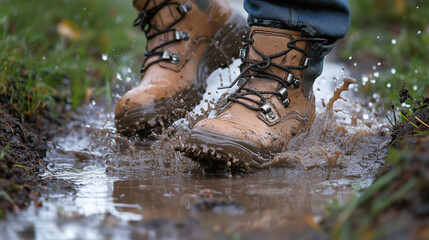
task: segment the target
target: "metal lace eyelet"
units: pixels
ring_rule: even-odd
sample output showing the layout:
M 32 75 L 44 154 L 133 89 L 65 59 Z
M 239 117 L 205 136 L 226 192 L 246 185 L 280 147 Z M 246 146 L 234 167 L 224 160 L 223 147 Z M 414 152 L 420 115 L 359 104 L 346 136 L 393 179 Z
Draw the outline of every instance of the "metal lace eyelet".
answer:
M 293 86 L 296 88 L 299 88 L 301 84 L 301 81 L 299 79 L 295 78 L 293 82 Z
M 185 32 L 177 31 L 175 31 L 174 35 L 176 40 L 189 40 L 190 36 L 189 33 Z
M 192 5 L 189 3 L 186 3 L 182 4 L 177 7 L 178 11 L 182 14 L 184 14 L 188 12 L 192 9 Z
M 289 73 L 286 79 L 286 82 L 291 85 L 292 83 L 293 78 L 294 78 L 292 74 L 290 73 Z
M 240 87 L 244 86 L 246 84 L 247 80 L 248 79 L 242 78 L 241 77 L 237 83 L 237 86 Z
M 241 59 L 245 59 L 247 56 L 247 50 L 245 48 L 241 48 L 239 52 L 239 56 Z
M 259 109 L 263 111 L 263 112 L 268 118 L 272 120 L 273 119 L 275 118 L 275 114 L 273 113 L 270 105 L 269 104 L 265 104 L 259 107 Z
M 269 112 L 271 112 L 271 106 L 269 104 L 265 104 L 259 107 L 259 109 L 263 111 L 265 114 Z
M 290 105 L 290 101 L 287 97 L 282 103 L 284 108 L 286 108 Z
M 311 58 L 306 57 L 304 64 L 304 67 L 307 67 L 309 63 L 310 59 Z
M 287 98 L 288 96 L 288 92 L 286 88 L 282 88 L 279 90 L 278 91 L 282 97 L 280 98 L 283 100 Z
M 275 115 L 273 112 L 270 112 L 266 114 L 267 117 L 272 120 L 275 119 L 276 116 Z
M 161 57 L 162 60 L 167 60 L 174 64 L 178 64 L 180 61 L 180 56 L 176 54 L 174 54 L 168 51 L 164 51 Z

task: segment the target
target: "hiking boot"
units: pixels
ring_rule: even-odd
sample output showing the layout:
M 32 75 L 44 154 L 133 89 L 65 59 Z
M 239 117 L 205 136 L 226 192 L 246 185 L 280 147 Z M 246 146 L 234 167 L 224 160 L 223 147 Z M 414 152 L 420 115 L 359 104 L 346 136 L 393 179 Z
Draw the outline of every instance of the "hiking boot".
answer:
M 239 89 L 233 94 L 227 97 L 229 102 L 223 111 L 214 119 L 205 119 L 200 121 L 192 128 L 190 136 L 180 148 L 188 157 L 211 169 L 229 169 L 247 172 L 257 169 L 262 169 L 270 167 L 276 162 L 274 158 L 275 154 L 285 151 L 291 138 L 309 129 L 315 117 L 315 98 L 313 94 L 312 87 L 315 78 L 320 75 L 323 65 L 323 56 L 312 45 L 326 43 L 326 39 L 304 37 L 303 33 L 281 29 L 258 26 L 252 26 L 250 36 L 245 46 L 239 53 L 242 60 L 241 73 L 232 84 L 238 83 Z
M 118 102 L 115 109 L 115 121 L 118 132 L 128 135 L 136 132 L 145 135 L 154 128 L 165 126 L 182 117 L 194 106 L 200 101 L 206 86 L 206 79 L 211 72 L 219 67 L 224 67 L 231 63 L 234 56 L 238 56 L 239 46 L 245 33 L 247 24 L 243 16 L 233 10 L 225 0 L 134 0 L 133 5 L 140 12 L 134 23 L 135 26 L 139 26 L 145 32 L 147 39 L 147 49 L 145 61 L 141 69 L 142 77 L 140 84 L 125 94 Z

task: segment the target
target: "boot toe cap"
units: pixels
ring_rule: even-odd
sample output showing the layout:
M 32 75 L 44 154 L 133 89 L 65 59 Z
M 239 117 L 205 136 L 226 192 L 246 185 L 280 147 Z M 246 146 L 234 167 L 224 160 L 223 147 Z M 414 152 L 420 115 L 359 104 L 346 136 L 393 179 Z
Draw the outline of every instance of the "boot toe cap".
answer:
M 155 97 L 145 92 L 142 92 L 137 89 L 133 89 L 128 92 L 120 99 L 118 101 L 115 108 L 115 115 L 117 116 L 125 113 L 130 110 L 138 108 L 152 105 L 155 101 Z
M 230 139 L 235 139 L 238 141 L 245 141 L 256 145 L 260 148 L 263 148 L 269 144 L 261 136 L 263 135 L 257 131 L 262 129 L 257 129 L 250 126 L 246 126 L 243 124 L 216 119 L 204 119 L 199 122 L 193 127 L 193 131 L 197 131 L 201 133 L 206 133 L 219 135 L 224 136 Z

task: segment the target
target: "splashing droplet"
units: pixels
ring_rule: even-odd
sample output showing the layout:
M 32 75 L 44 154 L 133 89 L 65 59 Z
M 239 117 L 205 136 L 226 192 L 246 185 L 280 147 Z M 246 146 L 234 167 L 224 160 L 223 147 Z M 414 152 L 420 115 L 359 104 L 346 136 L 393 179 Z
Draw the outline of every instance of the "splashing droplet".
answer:
M 121 81 L 123 80 L 121 75 L 119 75 L 121 74 L 117 72 L 116 74 L 116 78 Z

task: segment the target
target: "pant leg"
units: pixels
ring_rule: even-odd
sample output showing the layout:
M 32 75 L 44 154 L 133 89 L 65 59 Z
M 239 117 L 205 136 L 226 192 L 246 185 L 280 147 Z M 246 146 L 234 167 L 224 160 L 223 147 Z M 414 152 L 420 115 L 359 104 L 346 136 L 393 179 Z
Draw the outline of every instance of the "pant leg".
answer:
M 304 32 L 308 35 L 315 37 L 322 37 L 327 39 L 331 43 L 345 36 L 349 28 L 350 22 L 350 14 L 348 0 L 244 0 L 244 8 L 249 14 L 249 24 L 260 22 L 265 22 L 263 20 L 272 20 L 274 24 L 279 23 L 291 30 L 296 30 Z

